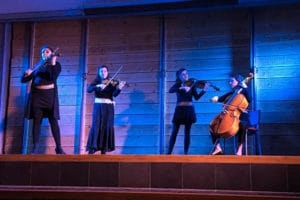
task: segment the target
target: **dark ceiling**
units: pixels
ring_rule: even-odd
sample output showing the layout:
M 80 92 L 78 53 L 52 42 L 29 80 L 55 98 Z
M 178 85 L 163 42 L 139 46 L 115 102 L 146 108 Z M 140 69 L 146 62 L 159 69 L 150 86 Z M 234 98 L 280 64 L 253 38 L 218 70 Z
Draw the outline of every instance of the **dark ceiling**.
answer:
M 253 7 L 271 5 L 287 4 L 296 3 L 300 3 L 300 0 L 108 0 L 77 0 L 73 1 L 63 0 L 31 0 L 29 5 L 27 1 L 13 0 L 9 0 L 7 1 L 0 1 L 0 21 L 34 20 L 39 20 L 55 18 L 55 19 L 68 18 L 87 18 L 97 16 L 128 15 L 155 14 L 175 12 L 181 12 L 202 10 L 221 9 L 247 7 Z

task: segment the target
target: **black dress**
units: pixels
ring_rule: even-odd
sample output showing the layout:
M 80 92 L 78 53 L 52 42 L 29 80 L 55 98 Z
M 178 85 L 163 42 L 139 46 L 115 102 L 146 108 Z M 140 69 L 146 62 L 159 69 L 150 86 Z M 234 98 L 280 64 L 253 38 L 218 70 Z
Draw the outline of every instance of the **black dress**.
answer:
M 121 91 L 114 85 L 110 84 L 103 90 L 95 85 L 102 83 L 100 80 L 95 80 L 88 86 L 87 93 L 95 92 L 95 100 L 93 111 L 92 127 L 89 132 L 86 149 L 89 153 L 93 153 L 97 151 L 101 151 L 101 153 L 109 152 L 115 150 L 115 144 L 114 121 L 114 105 L 113 98 L 119 95 Z M 98 103 L 96 100 L 99 100 Z

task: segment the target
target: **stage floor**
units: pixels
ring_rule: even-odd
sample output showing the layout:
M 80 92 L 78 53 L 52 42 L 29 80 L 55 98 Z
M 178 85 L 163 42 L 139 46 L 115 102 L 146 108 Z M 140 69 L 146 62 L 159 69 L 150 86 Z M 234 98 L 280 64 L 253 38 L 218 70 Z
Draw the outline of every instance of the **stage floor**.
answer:
M 246 164 L 244 163 L 253 164 L 300 164 L 300 156 L 269 156 L 265 155 L 261 156 L 252 155 L 246 156 L 224 155 L 218 155 L 214 156 L 210 155 L 103 155 L 99 154 L 89 155 L 66 155 L 44 154 L 31 155 L 13 154 L 8 155 L 0 155 L 0 161 L 3 162 L 29 161 L 50 162 L 115 162 L 144 162 L 151 163 L 155 162 L 170 163 L 219 163 Z

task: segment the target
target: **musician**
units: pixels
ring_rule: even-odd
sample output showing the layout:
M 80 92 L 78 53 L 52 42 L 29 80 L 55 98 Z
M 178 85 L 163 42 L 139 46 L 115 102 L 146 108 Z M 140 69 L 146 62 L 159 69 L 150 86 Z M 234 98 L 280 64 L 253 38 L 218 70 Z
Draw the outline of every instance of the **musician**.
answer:
M 180 126 L 181 125 L 185 125 L 184 134 L 184 154 L 188 154 L 189 147 L 190 143 L 190 132 L 192 124 L 196 122 L 196 116 L 194 107 L 191 99 L 199 100 L 201 96 L 203 96 L 209 86 L 206 82 L 203 89 L 198 94 L 196 87 L 189 85 L 185 84 L 189 79 L 189 77 L 186 68 L 180 68 L 176 73 L 176 80 L 174 85 L 169 89 L 169 93 L 176 93 L 177 97 L 177 103 L 174 114 L 172 120 L 173 124 L 171 136 L 169 141 L 169 145 L 167 154 L 171 154 L 173 149 Z
M 26 70 L 21 79 L 22 84 L 31 80 L 31 90 L 28 97 L 26 110 L 25 111 L 25 118 L 33 119 L 33 126 L 32 130 L 33 140 L 33 147 L 31 153 L 34 154 L 39 154 L 39 143 L 41 124 L 43 118 L 48 118 L 51 128 L 52 133 L 56 146 L 55 150 L 56 154 L 65 154 L 61 146 L 60 129 L 58 122 L 60 118 L 59 109 L 58 93 L 57 86 L 57 79 L 61 71 L 61 64 L 57 60 L 58 55 L 54 52 L 52 48 L 48 46 L 43 46 L 41 49 L 41 58 L 37 65 L 33 68 Z
M 101 151 L 101 154 L 115 150 L 114 120 L 114 104 L 113 97 L 117 97 L 120 93 L 126 83 L 125 81 L 119 81 L 119 82 L 109 78 L 108 67 L 104 65 L 98 67 L 98 71 L 95 80 L 88 86 L 87 91 L 89 93 L 95 92 L 95 95 L 93 113 L 92 126 L 90 130 L 87 142 L 86 150 L 89 154 L 93 154 L 97 151 Z
M 211 102 L 221 102 L 226 103 L 232 94 L 233 95 L 234 91 L 237 90 L 241 89 L 240 94 L 244 95 L 249 104 L 251 99 L 250 100 L 249 94 L 247 89 L 247 85 L 246 85 L 244 80 L 245 80 L 241 75 L 237 74 L 238 75 L 232 75 L 229 80 L 229 84 L 232 89 L 231 91 L 219 97 L 217 96 L 211 98 Z M 240 116 L 239 130 L 236 134 L 238 138 L 238 146 L 236 151 L 236 155 L 242 155 L 243 144 L 245 141 L 245 136 L 246 130 L 245 125 L 247 124 L 248 116 L 246 112 L 242 112 Z M 220 136 L 216 133 L 210 132 L 212 139 L 212 143 L 214 144 L 214 148 L 211 154 L 214 155 L 221 155 L 223 154 L 222 149 L 220 143 Z

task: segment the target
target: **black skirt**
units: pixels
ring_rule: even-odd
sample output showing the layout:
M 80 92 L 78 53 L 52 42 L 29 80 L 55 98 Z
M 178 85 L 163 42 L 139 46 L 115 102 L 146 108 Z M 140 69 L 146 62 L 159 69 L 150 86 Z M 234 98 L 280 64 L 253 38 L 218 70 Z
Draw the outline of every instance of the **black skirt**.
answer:
M 93 151 L 97 151 L 102 150 L 100 151 L 109 152 L 115 150 L 115 144 L 114 123 L 114 104 L 96 103 L 94 105 L 93 115 L 92 126 L 90 130 L 87 142 L 86 150 L 88 151 L 93 150 Z
M 26 106 L 24 112 L 24 117 L 28 119 L 30 119 L 34 118 L 35 109 L 38 109 L 43 108 L 43 110 L 48 110 L 47 112 L 43 113 L 43 117 L 53 117 L 58 120 L 60 119 L 59 107 L 58 96 L 57 88 L 56 85 L 54 89 L 44 90 L 37 89 L 33 87 L 32 87 L 30 92 L 26 101 Z
M 197 120 L 195 112 L 194 106 L 176 106 L 172 122 L 178 124 L 191 124 L 196 122 Z
M 54 109 L 55 93 L 55 89 L 41 90 L 36 89 L 32 91 L 31 109 L 33 113 L 34 116 L 35 110 L 42 108 L 43 114 L 43 118 L 44 118 L 52 117 L 54 114 Z

